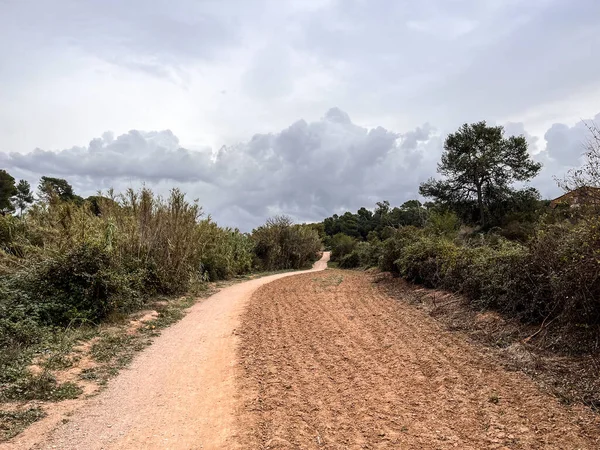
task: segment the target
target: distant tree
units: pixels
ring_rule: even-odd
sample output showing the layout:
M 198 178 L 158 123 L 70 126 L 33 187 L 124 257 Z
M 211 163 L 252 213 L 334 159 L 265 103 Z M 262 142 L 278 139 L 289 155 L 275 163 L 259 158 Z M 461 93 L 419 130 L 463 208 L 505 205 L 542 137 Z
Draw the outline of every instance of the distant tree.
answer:
M 350 212 L 346 212 L 339 218 L 340 226 L 340 232 L 341 232 L 349 236 L 360 238 L 360 235 L 358 223 L 358 216 Z
M 331 237 L 340 232 L 339 216 L 337 214 L 333 214 L 333 216 L 326 218 L 323 222 L 324 230 L 326 235 Z
M 10 213 L 14 211 L 14 208 L 12 204 L 11 199 L 17 192 L 15 185 L 15 180 L 8 172 L 4 170 L 0 170 L 0 214 L 4 215 Z
M 359 233 L 363 240 L 367 239 L 367 237 L 371 231 L 375 228 L 373 220 L 373 212 L 369 210 L 362 206 L 357 212 L 356 216 L 357 220 L 357 228 Z
M 20 180 L 16 187 L 16 192 L 13 198 L 13 203 L 19 210 L 21 216 L 22 216 L 23 210 L 29 205 L 33 203 L 34 199 L 29 182 L 25 180 Z
M 38 187 L 38 195 L 43 199 L 47 201 L 57 198 L 63 201 L 82 201 L 82 198 L 74 194 L 72 186 L 67 181 L 63 179 L 43 176 Z
M 427 221 L 428 211 L 419 200 L 408 200 L 399 207 L 392 208 L 390 215 L 394 227 L 403 226 L 408 226 L 423 227 Z
M 433 198 L 438 202 L 448 205 L 465 203 L 474 200 L 477 205 L 480 226 L 484 226 L 486 222 L 486 202 L 509 191 L 513 182 L 531 180 L 540 170 L 542 165 L 533 161 L 527 151 L 527 142 L 524 136 L 504 137 L 504 130 L 502 126 L 488 126 L 484 121 L 472 124 L 465 124 L 457 131 L 446 138 L 441 161 L 438 165 L 438 171 L 444 178 L 440 180 L 430 179 L 420 185 L 420 192 L 423 196 Z
M 385 200 L 384 201 L 376 203 L 376 207 L 373 216 L 373 220 L 375 225 L 374 229 L 380 234 L 385 227 L 393 226 L 390 215 L 390 211 L 391 209 L 389 201 Z

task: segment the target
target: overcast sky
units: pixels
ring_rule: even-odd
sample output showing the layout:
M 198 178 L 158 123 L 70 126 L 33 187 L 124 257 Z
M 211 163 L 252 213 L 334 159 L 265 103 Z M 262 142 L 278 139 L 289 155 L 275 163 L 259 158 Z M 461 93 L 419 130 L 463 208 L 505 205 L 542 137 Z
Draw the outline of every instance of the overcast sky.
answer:
M 81 196 L 112 186 L 120 190 L 145 183 L 162 193 L 177 185 L 199 201 L 220 223 L 248 230 L 275 213 L 287 213 L 299 220 L 319 220 L 335 212 L 367 206 L 385 198 L 396 205 L 417 195 L 418 183 L 434 175 L 445 135 L 463 123 L 482 120 L 506 126 L 506 132 L 527 135 L 531 151 L 546 167 L 534 184 L 548 198 L 560 193 L 553 179 L 578 164 L 586 136 L 583 120 L 600 120 L 600 57 L 600 0 L 152 0 L 0 0 L 0 167 L 35 184 L 41 175 L 57 175 L 70 181 Z

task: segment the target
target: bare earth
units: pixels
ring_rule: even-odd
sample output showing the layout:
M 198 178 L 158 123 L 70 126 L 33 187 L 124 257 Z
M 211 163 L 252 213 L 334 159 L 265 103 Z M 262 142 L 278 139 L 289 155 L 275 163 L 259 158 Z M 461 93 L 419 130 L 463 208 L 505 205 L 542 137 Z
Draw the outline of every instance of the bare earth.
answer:
M 363 272 L 330 270 L 316 274 L 308 274 L 274 282 L 262 287 L 255 293 L 242 317 L 239 380 L 244 403 L 240 410 L 238 442 L 245 448 L 254 449 L 600 449 L 600 418 L 585 407 L 564 407 L 553 397 L 544 394 L 523 373 L 507 372 L 482 349 L 468 342 L 463 335 L 446 331 L 429 315 L 411 305 L 391 298 Z
M 42 421 L 0 448 L 115 449 L 536 449 L 600 449 L 600 417 L 584 407 L 567 407 L 542 392 L 523 374 L 504 370 L 492 357 L 457 333 L 447 332 L 424 311 L 392 298 L 365 273 L 325 269 L 328 253 L 310 273 L 276 275 L 234 285 L 195 305 L 184 319 L 167 330 L 100 394 L 88 401 L 53 432 L 48 433 Z
M 230 441 L 234 431 L 237 400 L 235 384 L 236 348 L 240 313 L 254 291 L 264 284 L 299 272 L 273 275 L 231 286 L 195 305 L 184 319 L 164 331 L 154 344 L 137 356 L 129 368 L 112 381 L 107 389 L 89 401 L 48 436 L 43 421 L 33 425 L 23 433 L 0 447 L 14 449 L 34 448 L 39 449 L 222 449 L 231 448 Z M 325 270 L 329 256 L 327 252 L 321 261 L 316 263 L 311 271 Z

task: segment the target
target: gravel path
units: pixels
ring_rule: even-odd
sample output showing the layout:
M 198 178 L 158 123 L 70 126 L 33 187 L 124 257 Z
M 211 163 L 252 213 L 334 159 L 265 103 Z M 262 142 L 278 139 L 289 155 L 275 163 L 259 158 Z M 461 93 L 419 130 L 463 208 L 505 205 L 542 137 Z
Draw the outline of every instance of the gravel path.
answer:
M 49 435 L 37 435 L 27 432 L 7 444 L 5 448 L 68 449 L 232 449 L 232 438 L 236 433 L 234 416 L 238 407 L 235 383 L 237 332 L 240 313 L 254 291 L 262 285 L 284 277 L 295 276 L 298 272 L 268 276 L 231 286 L 195 305 L 184 319 L 164 331 L 149 348 L 140 353 L 131 365 L 109 384 L 107 389 L 89 401 L 71 417 Z M 311 271 L 318 271 L 326 268 L 330 254 L 326 253 Z

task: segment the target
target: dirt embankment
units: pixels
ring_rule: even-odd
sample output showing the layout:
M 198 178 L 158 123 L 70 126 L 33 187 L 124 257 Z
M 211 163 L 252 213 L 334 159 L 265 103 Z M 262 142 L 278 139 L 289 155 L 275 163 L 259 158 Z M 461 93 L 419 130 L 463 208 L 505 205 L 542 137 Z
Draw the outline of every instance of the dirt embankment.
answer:
M 396 300 L 372 283 L 365 273 L 330 270 L 277 281 L 262 287 L 255 293 L 242 317 L 239 382 L 243 401 L 236 427 L 245 431 L 237 437 L 242 448 L 315 448 L 344 449 L 348 448 L 481 449 L 600 449 L 600 418 L 583 406 L 566 407 L 549 395 L 542 393 L 530 379 L 521 373 L 507 371 L 490 356 L 466 341 L 463 335 L 447 332 L 425 312 Z

